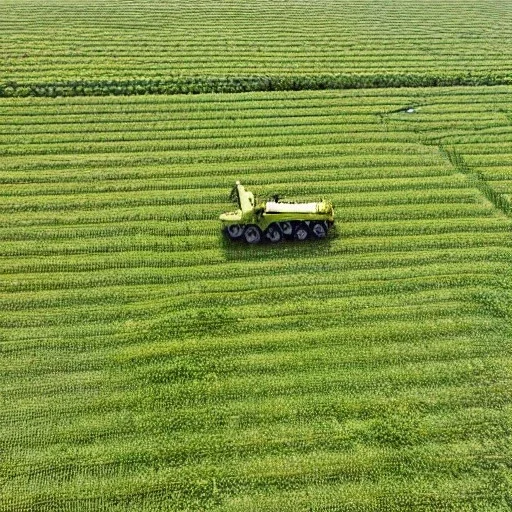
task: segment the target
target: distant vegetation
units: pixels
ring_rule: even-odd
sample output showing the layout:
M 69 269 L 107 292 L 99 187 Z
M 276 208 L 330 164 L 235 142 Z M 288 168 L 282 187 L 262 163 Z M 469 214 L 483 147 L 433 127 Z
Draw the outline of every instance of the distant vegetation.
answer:
M 181 1 L 97 0 L 85 2 L 74 0 L 55 0 L 50 3 L 38 0 L 0 0 L 0 42 L 2 53 L 0 64 L 0 96 L 37 96 L 161 94 L 342 88 L 480 85 L 510 84 L 512 79 L 512 25 L 509 21 L 512 9 L 509 1 L 481 0 L 348 0 L 283 0 L 201 0 L 190 3 Z

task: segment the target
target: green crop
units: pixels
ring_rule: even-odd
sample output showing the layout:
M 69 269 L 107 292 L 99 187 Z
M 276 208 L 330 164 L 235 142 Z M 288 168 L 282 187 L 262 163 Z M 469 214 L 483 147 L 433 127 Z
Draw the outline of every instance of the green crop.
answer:
M 2 99 L 0 118 L 0 380 L 2 403 L 0 415 L 0 511 L 59 510 L 225 511 L 324 510 L 506 510 L 510 499 L 510 343 L 512 248 L 509 201 L 512 179 L 509 155 L 511 87 L 386 89 L 198 95 Z M 223 239 L 217 215 L 232 207 L 227 194 L 237 178 L 262 199 L 277 193 L 291 200 L 332 199 L 336 210 L 336 225 L 325 240 L 248 246 Z M 84 81 L 94 61 L 110 62 L 113 49 L 126 56 L 133 50 L 116 38 L 103 46 L 100 26 L 94 38 L 75 51 L 97 56 L 84 61 Z M 59 50 L 47 75 L 73 73 L 75 63 L 66 59 L 65 34 L 59 33 L 39 51 Z M 253 66 L 279 64 L 278 55 L 299 56 L 303 50 L 272 37 Z M 158 60 L 177 35 L 168 34 L 159 43 L 149 31 L 136 41 Z M 375 36 L 369 39 L 367 65 L 396 62 L 391 45 L 385 58 Z M 119 3 L 72 7 L 79 20 L 91 11 L 98 22 Z M 190 54 L 189 67 L 206 43 L 197 40 L 175 51 Z M 331 65 L 342 42 L 339 36 L 318 67 Z M 54 22 L 72 16 L 65 3 L 55 4 Z M 443 5 L 447 26 L 462 15 L 452 6 Z M 437 52 L 451 40 L 444 31 L 433 43 Z M 417 61 L 422 73 L 436 66 L 432 57 Z M 406 2 L 415 17 L 423 17 L 426 7 Z M 29 56 L 11 72 L 26 73 L 33 59 Z M 482 20 L 496 21 L 495 6 L 480 13 Z M 482 49 L 474 59 L 475 67 L 486 67 Z M 212 54 L 206 63 L 219 70 L 222 63 Z M 29 12 L 15 2 L 8 26 L 16 13 Z M 28 30 L 17 35 L 28 43 L 35 35 Z M 301 8 L 292 1 L 288 23 Z M 122 58 L 112 72 L 128 72 Z M 130 3 L 126 16 L 143 12 Z M 410 37 L 405 32 L 401 44 L 412 48 Z M 347 15 L 345 4 L 328 4 Z M 8 47 L 15 55 L 17 42 L 11 37 Z M 412 65 L 414 54 L 396 68 Z M 403 3 L 385 3 L 391 12 Z M 40 24 L 37 9 L 30 24 Z M 159 7 L 166 17 L 171 3 Z M 312 24 L 321 14 L 313 7 Z M 231 48 L 234 59 L 244 48 Z M 146 13 L 139 23 L 152 24 Z

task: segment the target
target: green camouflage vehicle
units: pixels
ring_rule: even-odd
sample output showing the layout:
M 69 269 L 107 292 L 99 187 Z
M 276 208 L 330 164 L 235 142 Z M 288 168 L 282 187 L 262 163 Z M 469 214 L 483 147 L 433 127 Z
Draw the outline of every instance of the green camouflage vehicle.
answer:
M 275 243 L 285 238 L 295 239 L 300 241 L 310 238 L 324 238 L 334 222 L 334 210 L 331 202 L 324 200 L 320 202 L 302 203 L 280 202 L 278 196 L 274 196 L 273 200 L 257 202 L 252 192 L 246 191 L 238 180 L 229 197 L 239 206 L 236 211 L 223 213 L 220 218 L 224 230 L 228 237 L 233 240 L 241 239 L 253 244 L 266 240 Z

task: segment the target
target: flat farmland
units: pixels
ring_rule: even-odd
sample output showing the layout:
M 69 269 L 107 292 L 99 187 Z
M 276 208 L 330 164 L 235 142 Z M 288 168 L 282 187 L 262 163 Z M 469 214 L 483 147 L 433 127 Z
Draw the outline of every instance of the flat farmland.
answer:
M 0 86 L 10 82 L 29 83 L 51 83 L 57 81 L 151 79 L 194 76 L 206 77 L 252 75 L 313 75 L 330 73 L 389 74 L 408 74 L 427 75 L 448 72 L 492 76 L 497 74 L 504 76 L 512 72 L 512 5 L 510 1 L 486 0 L 351 0 L 281 0 L 200 0 L 193 2 L 144 0 L 93 0 L 86 3 L 74 0 L 0 0 L 0 46 L 2 53 L 0 64 Z
M 201 510 L 230 511 L 509 510 L 511 503 L 511 374 L 510 331 L 512 260 L 510 201 L 512 190 L 512 87 L 257 93 L 227 95 L 3 99 L 0 114 L 0 399 L 0 511 L 98 510 Z M 336 208 L 337 228 L 323 241 L 254 246 L 226 242 L 219 231 L 218 214 L 233 207 L 226 197 L 237 178 L 262 199 L 276 192 L 296 200 L 332 199 Z

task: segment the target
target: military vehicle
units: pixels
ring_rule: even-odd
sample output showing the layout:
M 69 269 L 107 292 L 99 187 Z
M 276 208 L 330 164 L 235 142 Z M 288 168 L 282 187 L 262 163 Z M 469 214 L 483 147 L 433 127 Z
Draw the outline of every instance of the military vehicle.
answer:
M 223 228 L 228 237 L 233 240 L 244 240 L 248 243 L 255 244 L 264 241 L 276 243 L 284 239 L 293 239 L 301 241 L 311 238 L 321 239 L 327 236 L 328 231 L 334 222 L 334 212 L 332 202 L 325 200 L 319 202 L 297 203 L 280 201 L 278 196 L 274 196 L 271 200 L 257 201 L 252 192 L 248 191 L 237 181 L 229 197 L 238 205 L 236 211 L 221 214 L 220 219 Z

